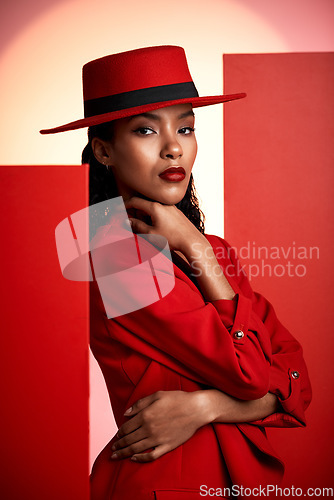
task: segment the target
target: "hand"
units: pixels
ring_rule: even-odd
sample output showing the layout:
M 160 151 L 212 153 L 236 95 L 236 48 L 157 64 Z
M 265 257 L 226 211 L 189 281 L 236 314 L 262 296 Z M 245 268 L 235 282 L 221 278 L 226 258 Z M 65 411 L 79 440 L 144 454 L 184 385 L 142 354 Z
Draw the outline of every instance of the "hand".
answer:
M 135 213 L 139 218 L 129 216 L 134 233 L 151 234 L 158 234 L 164 236 L 168 242 L 171 250 L 177 250 L 184 252 L 188 246 L 190 241 L 194 243 L 198 241 L 202 243 L 208 244 L 204 236 L 175 205 L 164 205 L 158 202 L 151 201 L 137 197 L 132 197 L 125 202 L 125 206 L 130 214 Z M 152 225 L 149 225 L 147 216 L 151 219 Z
M 198 397 L 203 391 L 186 392 L 182 391 L 159 391 L 137 401 L 132 407 L 132 411 L 125 414 L 131 418 L 121 426 L 117 434 L 121 438 L 113 444 L 112 450 L 117 452 L 111 458 L 123 458 L 132 457 L 131 459 L 138 462 L 148 462 L 153 461 L 187 441 L 196 431 L 200 427 L 208 422 L 207 410 L 203 398 Z M 143 453 L 152 448 L 154 450 Z
M 152 225 L 148 224 L 140 219 L 129 217 L 133 228 L 134 232 L 153 235 L 159 234 L 167 239 L 170 249 L 181 252 L 194 270 L 197 282 L 206 301 L 210 301 L 222 299 L 232 300 L 235 295 L 235 292 L 227 280 L 222 269 L 217 260 L 214 251 L 204 235 L 199 231 L 177 207 L 173 205 L 165 205 L 137 197 L 132 197 L 125 202 L 125 206 L 129 213 L 136 211 L 142 214 L 146 214 L 151 218 Z M 146 216 L 140 215 L 143 219 Z

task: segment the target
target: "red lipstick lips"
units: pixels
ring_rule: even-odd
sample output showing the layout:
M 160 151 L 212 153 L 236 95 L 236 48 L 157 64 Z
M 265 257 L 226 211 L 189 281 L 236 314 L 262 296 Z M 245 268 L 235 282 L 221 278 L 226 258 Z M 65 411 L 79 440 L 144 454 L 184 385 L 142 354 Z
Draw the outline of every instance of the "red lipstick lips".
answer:
M 166 169 L 159 175 L 162 179 L 163 179 L 169 182 L 178 182 L 182 181 L 185 177 L 186 174 L 184 169 L 181 167 L 170 167 Z

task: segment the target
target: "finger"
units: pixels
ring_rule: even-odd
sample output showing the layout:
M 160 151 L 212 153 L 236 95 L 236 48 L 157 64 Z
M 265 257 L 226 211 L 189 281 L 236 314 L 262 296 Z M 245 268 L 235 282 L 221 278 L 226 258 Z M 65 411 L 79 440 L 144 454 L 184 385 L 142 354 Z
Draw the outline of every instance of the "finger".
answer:
M 114 442 L 112 446 L 112 450 L 115 451 L 126 447 L 139 441 L 148 437 L 143 428 L 141 427 L 126 435 L 120 439 Z
M 139 441 L 119 450 L 115 451 L 111 456 L 112 459 L 121 459 L 133 456 L 134 454 L 143 452 L 148 449 L 152 448 L 152 441 L 151 443 L 149 439 L 144 439 L 140 441 Z
M 124 415 L 127 416 L 132 416 L 136 414 L 154 402 L 159 397 L 157 392 L 145 397 L 138 400 L 129 408 L 125 411 Z
M 145 234 L 149 233 L 152 229 L 152 226 L 147 224 L 143 221 L 142 220 L 131 217 L 129 217 L 129 219 L 133 233 L 141 233 Z
M 120 438 L 135 431 L 137 429 L 141 427 L 142 423 L 142 419 L 140 415 L 134 415 L 132 418 L 123 424 L 122 425 L 118 430 L 116 434 L 116 438 Z
M 133 208 L 142 210 L 148 214 L 150 215 L 151 212 L 157 202 L 153 202 L 149 200 L 142 198 L 134 196 L 125 201 L 124 205 L 126 209 Z
M 158 445 L 151 451 L 144 453 L 138 453 L 134 454 L 131 458 L 132 461 L 143 463 L 155 461 L 156 460 L 168 452 L 171 451 L 166 445 Z

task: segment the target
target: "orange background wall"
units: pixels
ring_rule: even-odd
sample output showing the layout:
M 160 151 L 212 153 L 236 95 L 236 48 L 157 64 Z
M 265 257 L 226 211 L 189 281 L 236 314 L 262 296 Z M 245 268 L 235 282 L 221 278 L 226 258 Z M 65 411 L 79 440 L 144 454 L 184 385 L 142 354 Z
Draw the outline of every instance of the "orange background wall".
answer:
M 274 305 L 278 316 L 303 345 L 313 389 L 313 400 L 307 414 L 308 427 L 303 429 L 272 430 L 270 437 L 287 464 L 285 484 L 306 487 L 334 486 L 332 468 L 334 454 L 332 444 L 334 435 L 333 420 L 334 402 L 332 396 L 334 388 L 333 365 L 334 340 L 331 330 L 334 318 L 333 264 L 334 228 L 333 196 L 334 192 L 334 53 L 228 55 L 224 57 L 224 85 L 227 92 L 236 87 L 245 89 L 249 96 L 232 107 L 225 107 L 225 236 L 238 250 L 253 287 L 264 294 Z

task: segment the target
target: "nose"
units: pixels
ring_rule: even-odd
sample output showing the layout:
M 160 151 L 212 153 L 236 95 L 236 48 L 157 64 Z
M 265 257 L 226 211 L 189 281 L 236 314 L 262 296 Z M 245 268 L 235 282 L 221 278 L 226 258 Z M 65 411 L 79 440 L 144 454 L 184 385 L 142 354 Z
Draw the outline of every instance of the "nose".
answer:
M 178 141 L 176 137 L 169 137 L 165 142 L 163 147 L 161 150 L 160 156 L 164 159 L 177 159 L 183 155 L 183 152 L 181 144 Z

